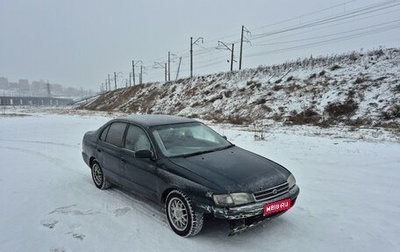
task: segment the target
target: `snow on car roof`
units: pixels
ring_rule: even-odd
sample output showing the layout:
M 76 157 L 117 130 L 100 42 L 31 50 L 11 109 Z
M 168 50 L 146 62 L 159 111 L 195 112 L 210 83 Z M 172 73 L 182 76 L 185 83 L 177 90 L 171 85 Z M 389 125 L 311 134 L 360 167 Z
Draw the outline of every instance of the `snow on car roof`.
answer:
M 150 127 L 154 126 L 172 124 L 181 123 L 196 122 L 195 120 L 183 117 L 170 115 L 133 115 L 129 116 L 123 117 L 117 119 L 122 119 L 131 122 L 139 124 L 146 127 Z

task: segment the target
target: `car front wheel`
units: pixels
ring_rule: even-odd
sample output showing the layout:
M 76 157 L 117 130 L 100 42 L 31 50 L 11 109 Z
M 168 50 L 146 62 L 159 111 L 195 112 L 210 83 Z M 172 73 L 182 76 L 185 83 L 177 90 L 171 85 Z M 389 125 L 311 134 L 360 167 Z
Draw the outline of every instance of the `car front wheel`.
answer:
M 110 184 L 107 180 L 100 165 L 99 165 L 97 161 L 94 161 L 91 168 L 91 172 L 93 181 L 96 187 L 100 189 L 107 189 L 110 185 Z
M 168 195 L 166 199 L 166 212 L 169 224 L 175 233 L 181 236 L 186 237 L 194 236 L 200 232 L 203 226 L 203 214 L 195 211 L 189 198 L 182 192 L 177 190 L 172 190 Z

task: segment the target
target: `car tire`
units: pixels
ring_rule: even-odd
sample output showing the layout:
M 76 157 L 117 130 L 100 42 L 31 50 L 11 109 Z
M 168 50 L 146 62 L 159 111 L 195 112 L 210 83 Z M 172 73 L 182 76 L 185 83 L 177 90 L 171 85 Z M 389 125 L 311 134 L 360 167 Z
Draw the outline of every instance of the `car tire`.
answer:
M 101 167 L 97 161 L 95 161 L 92 163 L 91 172 L 92 178 L 94 183 L 96 187 L 103 190 L 103 189 L 107 189 L 111 185 L 109 181 L 106 178 Z
M 191 202 L 189 198 L 182 192 L 177 190 L 172 190 L 168 195 L 166 199 L 166 212 L 168 221 L 173 231 L 177 234 L 183 237 L 188 237 L 197 235 L 201 230 L 203 226 L 204 221 L 203 217 L 203 213 L 197 212 L 195 211 Z

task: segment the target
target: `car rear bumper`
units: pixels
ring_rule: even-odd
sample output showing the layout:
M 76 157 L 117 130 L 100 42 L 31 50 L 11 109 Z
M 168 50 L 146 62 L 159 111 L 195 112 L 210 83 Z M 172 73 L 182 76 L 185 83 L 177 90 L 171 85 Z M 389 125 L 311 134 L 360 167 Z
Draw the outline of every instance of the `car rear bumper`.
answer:
M 225 208 L 213 207 L 211 212 L 215 218 L 233 220 L 237 220 L 244 219 L 256 216 L 263 216 L 264 206 L 266 204 L 290 198 L 291 200 L 291 208 L 295 203 L 300 190 L 297 185 L 290 190 L 285 194 L 273 199 L 266 201 L 258 202 L 242 206 Z
M 90 165 L 89 156 L 84 152 L 82 152 L 82 157 L 85 163 L 90 167 Z

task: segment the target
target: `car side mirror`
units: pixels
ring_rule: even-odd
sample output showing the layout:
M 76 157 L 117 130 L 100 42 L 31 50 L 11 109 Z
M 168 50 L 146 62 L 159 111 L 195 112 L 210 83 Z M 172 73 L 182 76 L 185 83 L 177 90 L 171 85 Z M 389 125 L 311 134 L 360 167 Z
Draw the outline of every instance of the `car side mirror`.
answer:
M 135 157 L 140 158 L 151 158 L 153 157 L 153 153 L 152 151 L 147 149 L 142 149 L 144 150 L 139 150 L 135 152 Z
M 227 136 L 221 136 L 226 140 L 227 140 Z

